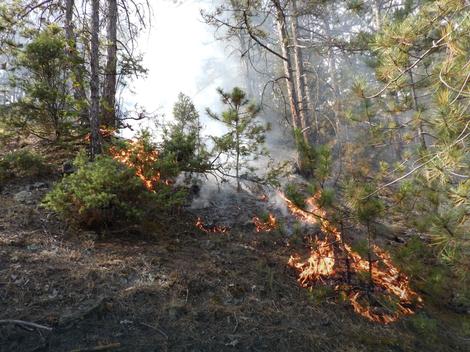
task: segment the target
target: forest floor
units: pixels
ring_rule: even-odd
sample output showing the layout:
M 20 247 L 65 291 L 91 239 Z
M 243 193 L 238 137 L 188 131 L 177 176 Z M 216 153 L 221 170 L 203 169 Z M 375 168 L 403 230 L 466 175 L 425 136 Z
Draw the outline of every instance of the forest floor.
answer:
M 208 217 L 211 210 L 184 212 L 155 236 L 122 235 L 111 238 L 101 238 L 92 232 L 84 232 L 67 226 L 40 207 L 40 201 L 53 184 L 53 178 L 17 180 L 6 185 L 0 193 L 0 320 L 12 319 L 32 322 L 50 327 L 52 331 L 0 323 L 0 352 L 63 351 L 67 352 L 106 351 L 360 351 L 468 351 L 468 342 L 454 338 L 447 325 L 450 318 L 440 318 L 435 336 L 424 335 L 409 318 L 387 325 L 370 322 L 354 313 L 348 302 L 339 303 L 334 296 L 318 301 L 311 291 L 299 287 L 296 272 L 286 266 L 293 249 L 287 235 L 280 232 L 258 233 L 244 221 L 232 221 L 230 233 L 205 233 L 193 226 L 197 216 Z M 31 192 L 26 202 L 14 198 L 22 190 Z

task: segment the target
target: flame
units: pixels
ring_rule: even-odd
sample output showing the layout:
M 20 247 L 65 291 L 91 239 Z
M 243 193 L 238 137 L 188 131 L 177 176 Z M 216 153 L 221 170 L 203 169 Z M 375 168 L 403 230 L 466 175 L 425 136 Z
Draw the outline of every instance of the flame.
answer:
M 292 267 L 296 268 L 299 272 L 299 276 L 298 280 L 302 287 L 308 287 L 310 282 L 319 280 L 322 277 L 328 277 L 335 274 L 335 259 L 333 246 L 327 239 L 323 240 L 316 239 L 317 249 L 312 249 L 309 258 L 304 262 L 299 255 L 293 255 L 289 260 L 288 264 Z
M 266 222 L 262 221 L 259 217 L 253 217 L 253 222 L 256 228 L 256 232 L 258 233 L 263 232 L 270 232 L 276 228 L 277 226 L 277 220 L 275 216 L 271 213 L 269 213 L 268 218 Z
M 107 139 L 115 135 L 116 131 L 116 129 L 110 127 L 102 126 L 99 128 L 99 132 L 100 136 L 104 139 Z M 89 143 L 91 140 L 91 133 L 89 133 L 85 135 L 84 140 Z
M 410 288 L 409 279 L 405 274 L 401 273 L 393 263 L 390 254 L 375 245 L 371 247 L 378 260 L 370 262 L 364 259 L 347 244 L 343 242 L 341 233 L 331 222 L 326 219 L 327 215 L 325 210 L 318 208 L 317 203 L 321 193 L 318 193 L 306 200 L 307 210 L 300 209 L 282 193 L 280 195 L 286 202 L 288 208 L 293 215 L 300 220 L 310 224 L 319 224 L 322 231 L 326 236 L 324 240 L 316 238 L 309 257 L 303 260 L 297 253 L 290 257 L 288 264 L 299 272 L 298 280 L 301 286 L 307 287 L 312 285 L 319 280 L 323 281 L 327 279 L 333 281 L 362 272 L 371 273 L 371 281 L 375 289 L 381 290 L 386 294 L 394 296 L 399 300 L 394 313 L 387 313 L 377 312 L 362 299 L 364 292 L 348 284 L 349 300 L 355 312 L 372 321 L 388 324 L 397 320 L 402 316 L 414 314 L 413 310 L 409 307 L 415 302 L 422 303 L 422 299 Z M 335 285 L 335 289 L 344 289 L 345 285 Z
M 159 152 L 155 150 L 146 151 L 143 143 L 137 140 L 128 142 L 128 147 L 125 149 L 118 149 L 114 147 L 110 148 L 109 152 L 114 159 L 131 168 L 135 169 L 136 176 L 140 178 L 145 187 L 150 191 L 154 191 L 156 184 L 163 182 L 169 186 L 172 182 L 168 180 L 162 181 L 161 179 L 160 172 L 156 172 L 150 175 L 146 169 L 146 165 L 153 163 L 159 159 Z
M 204 224 L 203 220 L 199 217 L 198 216 L 197 222 L 196 220 L 195 226 L 202 231 L 208 233 L 228 233 L 230 230 L 230 228 L 222 226 L 218 226 L 214 225 L 210 226 Z

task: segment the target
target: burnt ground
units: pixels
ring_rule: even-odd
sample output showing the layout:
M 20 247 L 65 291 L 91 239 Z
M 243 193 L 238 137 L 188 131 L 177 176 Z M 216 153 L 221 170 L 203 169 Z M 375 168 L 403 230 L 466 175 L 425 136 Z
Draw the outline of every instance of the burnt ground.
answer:
M 177 217 L 178 222 L 170 222 L 155 235 L 145 237 L 128 234 L 119 238 L 99 238 L 95 233 L 79 231 L 68 227 L 40 208 L 39 203 L 47 189 L 32 190 L 29 205 L 16 201 L 13 195 L 27 187 L 28 182 L 18 181 L 2 189 L 0 199 L 0 319 L 17 319 L 52 327 L 52 331 L 31 329 L 12 324 L 0 324 L 0 351 L 163 351 L 431 351 L 468 351 L 465 341 L 454 337 L 445 320 L 440 320 L 433 336 L 425 335 L 407 318 L 388 326 L 370 322 L 355 314 L 347 302 L 341 304 L 334 296 L 318 301 L 313 292 L 298 286 L 295 272 L 285 265 L 293 250 L 292 245 L 287 246 L 288 236 L 279 231 L 257 234 L 246 218 L 237 220 L 236 212 L 229 211 L 235 217 L 230 234 L 208 234 L 195 229 L 195 216 L 210 217 L 210 213 L 220 211 L 221 207 L 194 209 Z

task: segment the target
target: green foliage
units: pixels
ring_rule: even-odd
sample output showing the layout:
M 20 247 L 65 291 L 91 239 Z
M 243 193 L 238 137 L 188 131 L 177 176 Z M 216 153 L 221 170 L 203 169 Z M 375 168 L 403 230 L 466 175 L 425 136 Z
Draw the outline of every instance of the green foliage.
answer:
M 151 192 L 146 189 L 141 180 L 135 174 L 135 169 L 126 167 L 121 163 L 107 156 L 100 156 L 93 162 L 89 162 L 85 154 L 81 152 L 75 160 L 76 172 L 63 178 L 45 198 L 43 203 L 47 208 L 60 214 L 67 220 L 89 228 L 102 229 L 107 227 L 138 224 L 143 220 L 149 217 L 158 220 L 158 215 L 163 216 L 162 212 L 169 210 L 181 204 L 184 198 L 184 193 L 162 183 L 155 186 L 155 191 Z
M 412 157 L 417 161 L 412 165 L 420 165 L 419 170 L 414 173 L 411 181 L 404 181 L 394 196 L 404 217 L 420 231 L 430 235 L 436 248 L 440 261 L 459 273 L 461 283 L 468 283 L 470 217 L 469 206 L 470 183 L 468 179 L 470 172 L 470 151 L 468 147 L 469 95 L 465 88 L 470 72 L 468 62 L 470 23 L 464 2 L 456 0 L 440 0 L 425 2 L 414 9 L 409 2 L 376 36 L 373 47 L 378 57 L 376 76 L 386 84 L 388 89 L 396 93 L 396 99 L 402 97 L 404 106 L 415 111 L 410 128 L 422 136 L 424 131 L 432 136 L 432 145 L 423 138 Z M 428 100 L 418 100 L 416 90 L 421 95 L 430 94 Z
M 301 171 L 304 175 L 313 176 L 320 185 L 323 185 L 331 173 L 332 163 L 331 149 L 325 145 L 321 145 L 313 146 L 307 143 L 303 138 L 300 130 L 295 130 L 294 132 L 299 158 L 299 164 L 301 167 Z
M 335 199 L 335 190 L 332 188 L 324 188 L 321 192 L 318 200 L 317 203 L 320 208 L 326 208 L 331 207 L 334 205 Z
M 369 248 L 368 247 L 368 241 L 364 239 L 359 239 L 361 240 L 356 240 L 352 245 L 352 249 L 360 255 L 361 257 L 366 258 L 368 253 Z
M 181 172 L 185 172 L 190 174 L 194 172 L 199 173 L 204 173 L 210 166 L 208 161 L 209 155 L 201 139 L 201 132 L 202 126 L 199 120 L 199 114 L 190 98 L 184 94 L 180 93 L 173 109 L 173 115 L 175 122 L 163 128 L 163 139 L 161 157 L 167 160 L 173 160 Z
M 345 184 L 345 192 L 348 205 L 351 209 L 359 221 L 365 223 L 369 223 L 378 217 L 383 213 L 384 207 L 382 201 L 378 198 L 377 194 L 374 194 L 376 188 L 371 183 L 363 183 L 351 180 Z
M 234 169 L 237 183 L 237 190 L 241 191 L 241 179 L 258 179 L 255 173 L 256 169 L 252 163 L 261 157 L 267 155 L 267 151 L 262 147 L 265 141 L 265 135 L 270 126 L 264 126 L 255 120 L 261 109 L 255 104 L 249 102 L 244 91 L 236 87 L 229 93 L 225 92 L 221 89 L 217 89 L 220 95 L 223 103 L 229 108 L 220 115 L 220 116 L 207 109 L 209 116 L 218 121 L 228 128 L 228 132 L 220 137 L 212 137 L 216 146 L 215 153 L 219 155 L 224 155 L 226 159 L 219 164 L 223 173 L 227 175 Z
M 21 149 L 8 153 L 0 158 L 0 183 L 15 177 L 35 177 L 49 173 L 51 169 L 46 165 L 42 156 L 27 149 Z
M 284 192 L 286 197 L 291 201 L 293 202 L 293 204 L 302 209 L 304 209 L 306 205 L 305 202 L 305 198 L 306 198 L 302 191 L 300 187 L 300 185 L 293 183 L 288 183 L 284 188 Z
M 17 57 L 16 69 L 26 73 L 16 77 L 14 84 L 19 86 L 24 92 L 25 96 L 15 103 L 8 120 L 10 125 L 42 138 L 52 140 L 58 140 L 67 134 L 71 134 L 73 125 L 77 118 L 77 108 L 79 104 L 69 93 L 69 87 L 72 81 L 71 77 L 72 67 L 78 64 L 78 60 L 72 60 L 66 49 L 67 45 L 62 31 L 57 25 L 51 25 L 39 33 L 22 49 Z
M 413 278 L 413 283 L 419 291 L 426 293 L 429 301 L 433 301 L 437 304 L 442 304 L 443 302 L 456 310 L 465 312 L 470 306 L 470 292 L 467 285 L 451 267 L 441 262 L 436 257 L 436 247 L 430 247 L 418 237 L 414 237 L 394 252 L 394 260 L 407 274 Z

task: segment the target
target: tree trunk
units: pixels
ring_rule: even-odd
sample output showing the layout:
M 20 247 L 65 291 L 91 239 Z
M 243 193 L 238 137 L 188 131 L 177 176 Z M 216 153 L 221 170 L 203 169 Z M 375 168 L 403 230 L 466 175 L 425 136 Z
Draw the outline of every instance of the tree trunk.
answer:
M 72 71 L 73 77 L 72 81 L 73 91 L 73 95 L 76 102 L 86 102 L 86 94 L 83 83 L 83 71 L 84 69 L 80 60 L 77 60 L 79 57 L 77 50 L 75 28 L 73 20 L 73 13 L 75 4 L 75 0 L 65 0 L 65 33 L 70 60 L 73 62 Z M 79 112 L 80 120 L 83 126 L 88 126 L 89 125 L 87 109 L 83 107 Z
M 236 174 L 237 188 L 237 192 L 241 192 L 241 186 L 239 176 L 240 156 L 240 143 L 239 124 L 239 111 L 237 107 L 237 119 L 235 123 L 236 133 Z
M 375 28 L 376 30 L 380 30 L 382 26 L 381 12 L 382 8 L 382 0 L 374 0 L 372 3 L 372 8 L 374 19 Z
M 74 42 L 75 44 L 74 35 L 73 14 L 73 9 L 75 0 L 65 0 L 65 34 L 68 45 L 72 48 L 73 48 L 75 47 Z
M 284 73 L 286 80 L 288 99 L 291 112 L 292 124 L 294 129 L 298 129 L 300 126 L 299 117 L 299 113 L 296 96 L 293 77 L 293 72 L 289 49 L 288 45 L 289 45 L 288 31 L 287 31 L 285 15 L 282 9 L 281 5 L 278 0 L 273 0 L 273 4 L 275 5 L 276 9 L 276 21 L 281 49 L 282 55 L 285 59 L 283 61 Z
M 105 78 L 103 94 L 103 124 L 108 127 L 116 128 L 116 110 L 115 112 L 116 98 L 117 72 L 117 25 L 118 13 L 117 0 L 108 0 L 108 11 L 107 34 L 107 59 L 105 71 Z
M 418 99 L 416 92 L 414 79 L 413 75 L 412 70 L 409 70 L 409 73 L 411 88 L 413 100 L 413 105 L 414 109 L 417 113 L 419 112 L 419 108 Z M 422 149 L 425 150 L 427 149 L 424 132 L 423 127 L 422 121 L 421 118 L 418 124 L 417 129 L 418 135 L 417 137 Z
M 99 131 L 100 124 L 99 109 L 100 104 L 99 83 L 99 10 L 99 0 L 91 0 L 92 8 L 92 15 L 91 38 L 91 52 L 90 63 L 91 67 L 90 88 L 90 94 L 91 104 L 89 113 L 90 117 L 91 141 L 91 158 L 94 159 L 96 155 L 101 153 L 101 139 Z
M 307 78 L 304 72 L 302 52 L 298 40 L 298 11 L 296 1 L 292 0 L 291 2 L 292 10 L 292 17 L 291 24 L 293 51 L 295 70 L 295 83 L 296 87 L 300 126 L 302 130 L 302 134 L 304 139 L 307 144 L 309 143 L 309 119 L 307 113 L 308 106 L 307 102 L 309 98 L 306 93 L 307 83 Z

